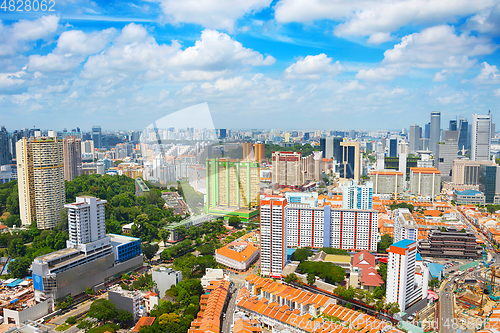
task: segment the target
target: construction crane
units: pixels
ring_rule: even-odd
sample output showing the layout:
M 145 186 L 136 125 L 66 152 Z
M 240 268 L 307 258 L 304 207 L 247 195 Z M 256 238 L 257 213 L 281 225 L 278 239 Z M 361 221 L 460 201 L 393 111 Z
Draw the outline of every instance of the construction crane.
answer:
M 9 255 L 6 261 L 6 262 L 3 267 L 1 271 L 0 272 L 0 277 L 3 273 L 3 272 L 7 266 L 10 261 L 11 257 L 10 255 Z

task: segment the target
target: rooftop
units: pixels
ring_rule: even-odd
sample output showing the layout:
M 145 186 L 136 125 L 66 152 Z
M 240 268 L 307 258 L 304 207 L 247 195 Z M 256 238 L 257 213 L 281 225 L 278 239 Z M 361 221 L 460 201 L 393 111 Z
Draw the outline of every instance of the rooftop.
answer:
M 415 243 L 416 242 L 411 240 L 405 239 L 402 240 L 391 245 L 391 246 L 405 249 L 409 247 L 411 245 Z
M 140 328 L 143 326 L 151 326 L 154 322 L 156 318 L 157 317 L 141 317 L 133 329 L 132 332 L 139 332 Z
M 258 249 L 252 243 L 242 242 L 233 242 L 221 248 L 216 250 L 216 253 L 239 262 L 244 262 L 248 260 Z

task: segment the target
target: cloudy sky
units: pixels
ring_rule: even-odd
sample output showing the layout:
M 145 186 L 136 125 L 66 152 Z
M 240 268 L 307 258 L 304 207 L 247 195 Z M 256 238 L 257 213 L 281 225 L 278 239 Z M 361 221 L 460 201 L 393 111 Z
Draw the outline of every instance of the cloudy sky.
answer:
M 140 129 L 169 113 L 207 101 L 215 126 L 219 128 L 344 129 L 399 129 L 416 123 L 422 126 L 429 121 L 431 111 L 442 111 L 442 127 L 446 129 L 448 120 L 461 116 L 471 119 L 471 114 L 492 111 L 494 119 L 499 116 L 500 88 L 500 0 L 277 0 L 173 0 L 113 1 L 55 0 L 54 11 L 0 8 L 0 123 L 10 130 L 36 126 L 44 129 L 81 128 L 85 130 L 96 124 L 107 130 Z

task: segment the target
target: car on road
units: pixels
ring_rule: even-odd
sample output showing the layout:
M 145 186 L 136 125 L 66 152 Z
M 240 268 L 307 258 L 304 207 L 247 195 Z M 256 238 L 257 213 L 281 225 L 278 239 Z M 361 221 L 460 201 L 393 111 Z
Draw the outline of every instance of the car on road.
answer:
M 409 321 L 411 321 L 415 318 L 413 316 L 409 316 L 407 319 Z

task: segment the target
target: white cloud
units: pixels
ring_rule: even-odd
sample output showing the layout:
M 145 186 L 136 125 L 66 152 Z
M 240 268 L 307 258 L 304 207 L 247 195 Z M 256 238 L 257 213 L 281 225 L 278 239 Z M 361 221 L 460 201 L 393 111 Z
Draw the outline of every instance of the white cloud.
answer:
M 481 63 L 483 67 L 481 70 L 480 74 L 475 78 L 472 80 L 476 83 L 483 84 L 499 84 L 500 82 L 500 76 L 499 69 L 494 65 L 490 65 L 486 62 Z
M 383 32 L 381 32 L 377 33 L 371 34 L 367 41 L 368 43 L 373 44 L 377 44 L 377 45 L 385 42 L 393 40 L 395 38 L 389 33 Z
M 201 25 L 208 28 L 217 29 L 226 29 L 232 33 L 236 20 L 248 13 L 257 12 L 269 6 L 272 0 L 178 0 L 150 0 L 160 3 L 166 21 L 173 24 L 184 23 L 192 23 Z
M 388 33 L 396 31 L 401 27 L 411 24 L 415 24 L 443 22 L 454 22 L 459 16 L 468 16 L 488 10 L 494 7 L 498 1 L 492 0 L 395 0 L 373 1 L 362 0 L 358 1 L 346 0 L 333 0 L 329 1 L 319 0 L 281 0 L 275 7 L 275 16 L 277 21 L 285 23 L 292 22 L 308 22 L 319 19 L 330 19 L 343 22 L 335 28 L 334 33 L 339 36 L 369 36 L 379 33 Z
M 129 75 L 133 74 L 140 75 L 140 79 L 149 79 L 168 78 L 172 80 L 211 80 L 221 76 L 228 71 L 254 66 L 267 66 L 273 64 L 276 60 L 271 56 L 264 56 L 258 52 L 246 48 L 226 34 L 207 29 L 202 32 L 200 39 L 196 41 L 195 45 L 182 50 L 180 44 L 174 40 L 170 45 L 158 44 L 154 38 L 148 34 L 144 27 L 132 23 L 125 27 L 114 45 L 97 55 L 91 56 L 84 66 L 84 71 L 80 74 L 85 78 L 97 78 L 112 74 Z
M 407 71 L 398 67 L 377 67 L 379 68 L 366 69 L 362 69 L 355 75 L 355 79 L 365 80 L 370 81 L 391 81 L 396 77 L 404 74 Z
M 64 83 L 53 85 L 47 86 L 43 88 L 38 90 L 38 92 L 46 94 L 50 94 L 55 93 L 59 94 L 68 92 L 71 87 L 72 82 L 67 81 L 62 82 Z
M 455 34 L 454 27 L 446 25 L 441 25 L 425 29 L 421 32 L 408 35 L 402 38 L 401 42 L 390 49 L 384 52 L 384 58 L 380 67 L 372 69 L 363 69 L 358 72 L 355 79 L 376 80 L 391 80 L 398 76 L 403 75 L 413 68 L 430 69 L 439 68 L 452 70 L 456 72 L 460 72 L 472 67 L 478 61 L 472 57 L 492 54 L 498 48 L 488 38 L 472 36 L 467 33 L 463 33 L 460 35 Z M 439 80 L 444 78 L 441 73 L 434 77 Z
M 345 69 L 341 66 L 339 61 L 332 63 L 333 59 L 328 57 L 323 53 L 318 55 L 314 56 L 309 55 L 304 58 L 299 60 L 290 66 L 285 70 L 285 74 L 287 78 L 294 79 L 318 79 L 325 74 L 335 76 Z
M 64 72 L 73 70 L 81 64 L 85 60 L 87 56 L 102 51 L 111 40 L 116 31 L 113 27 L 99 32 L 87 34 L 82 31 L 77 30 L 67 31 L 61 34 L 57 42 L 56 48 L 50 53 L 46 55 L 31 55 L 29 58 L 28 68 L 30 71 L 51 72 Z
M 460 92 L 462 93 L 456 93 L 456 94 L 443 97 L 437 97 L 438 104 L 439 103 L 443 105 L 453 104 L 457 104 L 464 103 L 465 99 L 466 101 L 465 97 L 469 95 L 468 94 L 464 92 Z
M 447 69 L 444 69 L 439 72 L 436 72 L 433 78 L 433 82 L 442 82 L 446 80 L 449 73 Z
M 500 96 L 500 88 L 495 90 L 494 91 L 495 96 Z
M 59 21 L 59 17 L 52 15 L 44 16 L 34 20 L 21 20 L 9 26 L 4 26 L 0 20 L 0 56 L 9 56 L 13 55 L 18 51 L 27 49 L 27 43 L 33 42 L 42 39 L 47 40 L 53 36 L 57 30 Z
M 14 73 L 0 73 L 0 91 L 3 91 L 12 89 L 17 87 L 23 84 L 26 80 L 21 77 L 25 76 L 26 72 L 22 71 Z

